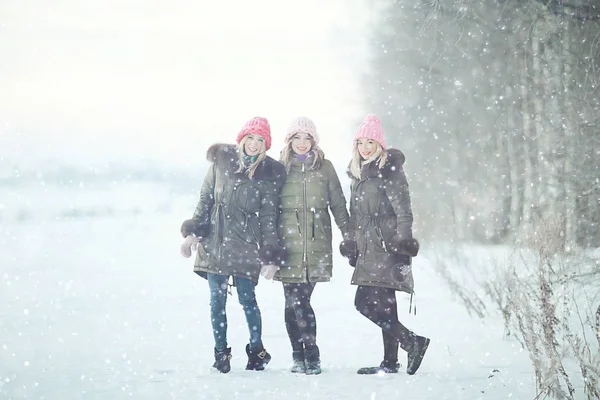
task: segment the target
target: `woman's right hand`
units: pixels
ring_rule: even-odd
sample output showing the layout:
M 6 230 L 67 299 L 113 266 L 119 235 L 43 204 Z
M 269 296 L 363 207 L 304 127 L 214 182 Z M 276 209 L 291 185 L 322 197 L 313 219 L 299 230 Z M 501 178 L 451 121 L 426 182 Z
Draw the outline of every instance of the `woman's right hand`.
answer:
M 343 240 L 340 244 L 340 251 L 341 255 L 347 258 L 354 257 L 358 256 L 358 251 L 357 242 L 354 240 Z

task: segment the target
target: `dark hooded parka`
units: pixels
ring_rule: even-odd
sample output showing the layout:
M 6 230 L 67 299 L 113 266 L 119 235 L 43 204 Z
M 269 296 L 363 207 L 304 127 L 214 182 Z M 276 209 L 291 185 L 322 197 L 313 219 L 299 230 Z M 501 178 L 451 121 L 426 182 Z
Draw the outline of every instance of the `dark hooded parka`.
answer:
M 247 278 L 257 283 L 262 265 L 279 264 L 284 256 L 278 239 L 277 226 L 280 199 L 279 194 L 286 175 L 284 165 L 268 156 L 258 165 L 252 178 L 244 172 L 238 172 L 238 157 L 237 146 L 226 144 L 215 144 L 208 149 L 207 158 L 212 163 L 205 177 L 199 200 L 192 219 L 193 223 L 192 233 L 202 238 L 195 262 L 194 271 L 204 277 L 209 273 Z
M 360 180 L 348 173 L 352 179 L 350 208 L 351 222 L 355 227 L 355 238 L 358 250 L 355 269 L 351 284 L 391 288 L 413 294 L 413 279 L 411 266 L 411 256 L 390 250 L 397 247 L 397 244 L 412 238 L 412 228 L 413 218 L 408 183 L 403 168 L 405 158 L 402 152 L 396 149 L 388 149 L 386 164 L 379 169 L 379 159 L 362 166 Z

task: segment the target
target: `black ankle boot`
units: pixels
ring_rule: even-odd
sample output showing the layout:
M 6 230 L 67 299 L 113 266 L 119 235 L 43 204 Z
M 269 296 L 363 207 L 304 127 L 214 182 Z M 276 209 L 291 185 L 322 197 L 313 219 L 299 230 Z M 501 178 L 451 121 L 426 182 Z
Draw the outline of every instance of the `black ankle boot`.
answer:
M 217 349 L 214 349 L 214 353 L 215 361 L 212 368 L 216 368 L 219 372 L 224 373 L 228 373 L 231 369 L 230 361 L 232 356 L 231 355 L 231 348 L 227 348 L 222 351 L 217 351 Z
M 248 362 L 245 370 L 253 370 L 260 371 L 264 370 L 266 365 L 270 362 L 271 356 L 262 346 L 257 349 L 251 349 L 248 343 L 246 347 L 246 352 L 248 356 Z
M 305 373 L 306 371 L 305 359 L 304 350 L 301 350 L 297 351 L 293 351 L 292 358 L 293 356 L 293 366 L 292 366 L 290 371 L 293 373 Z
M 413 342 L 412 347 L 408 350 L 407 359 L 408 357 L 407 368 L 407 374 L 411 375 L 415 374 L 419 367 L 427 349 L 430 343 L 430 339 L 425 337 L 420 336 L 416 336 Z
M 316 375 L 321 373 L 320 353 L 319 349 L 316 345 L 315 347 L 308 349 L 304 349 L 305 363 L 306 368 L 305 371 L 307 375 Z
M 385 360 L 381 362 L 380 367 L 365 367 L 361 368 L 356 372 L 359 374 L 368 374 L 366 375 L 375 374 L 380 374 L 397 373 L 399 369 L 400 365 L 396 360 Z

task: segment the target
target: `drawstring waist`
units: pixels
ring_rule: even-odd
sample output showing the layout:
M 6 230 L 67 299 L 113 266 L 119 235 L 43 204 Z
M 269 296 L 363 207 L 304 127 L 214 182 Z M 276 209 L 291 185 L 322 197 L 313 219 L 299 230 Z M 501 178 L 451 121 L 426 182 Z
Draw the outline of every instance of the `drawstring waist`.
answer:
M 380 222 L 385 220 L 389 216 L 375 216 L 365 215 L 360 217 L 357 221 L 357 228 L 365 232 L 368 225 L 372 226 L 381 246 L 386 253 L 388 252 L 387 245 L 383 233 L 381 229 Z M 367 244 L 367 240 L 364 240 L 362 252 L 361 251 L 363 260 L 366 259 Z
M 231 218 L 225 211 L 225 206 L 223 202 L 219 202 L 215 204 L 214 212 L 216 217 L 215 231 L 214 235 L 218 243 L 223 243 L 223 231 L 225 228 L 225 220 Z M 243 219 L 242 223 L 243 227 L 242 231 L 246 232 L 249 227 L 253 237 L 256 243 L 258 248 L 260 248 L 261 244 L 257 233 L 251 223 L 251 219 L 258 216 L 253 212 L 249 212 L 241 208 L 236 209 L 243 215 Z M 219 257 L 220 255 L 220 246 L 219 247 Z

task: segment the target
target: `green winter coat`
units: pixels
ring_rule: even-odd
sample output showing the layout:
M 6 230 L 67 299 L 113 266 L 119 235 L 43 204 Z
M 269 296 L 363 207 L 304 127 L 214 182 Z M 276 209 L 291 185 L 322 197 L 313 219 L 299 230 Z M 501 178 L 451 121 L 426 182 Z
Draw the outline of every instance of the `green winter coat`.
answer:
M 339 179 L 331 162 L 323 158 L 317 169 L 311 169 L 315 155 L 314 151 L 304 162 L 294 157 L 281 192 L 281 199 L 278 234 L 287 253 L 287 261 L 281 266 L 274 279 L 287 283 L 320 282 L 329 281 L 332 276 L 332 229 L 329 211 L 330 209 L 337 225 L 345 237 L 348 229 L 349 217 L 344 196 Z
M 380 169 L 375 161 L 363 166 L 360 181 L 349 174 L 352 179 L 350 208 L 351 222 L 356 229 L 354 232 L 359 252 L 351 284 L 391 288 L 412 294 L 414 286 L 412 271 L 410 267 L 412 260 L 409 256 L 393 254 L 389 250 L 394 241 L 412 238 L 412 229 L 413 217 L 408 183 L 403 168 L 405 158 L 402 152 L 396 149 L 388 149 L 386 164 Z
M 281 163 L 267 156 L 256 169 L 252 180 L 244 173 L 236 173 L 238 166 L 237 146 L 224 144 L 215 144 L 208 149 L 207 159 L 213 163 L 206 175 L 201 191 L 199 201 L 193 216 L 193 233 L 201 237 L 202 247 L 197 253 L 193 271 L 204 277 L 209 273 L 248 278 L 257 283 L 262 264 L 276 264 L 281 253 L 281 249 L 276 230 L 279 211 L 279 193 L 285 177 L 285 169 Z

